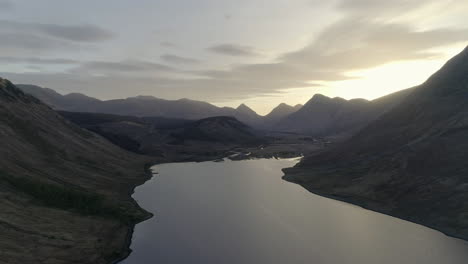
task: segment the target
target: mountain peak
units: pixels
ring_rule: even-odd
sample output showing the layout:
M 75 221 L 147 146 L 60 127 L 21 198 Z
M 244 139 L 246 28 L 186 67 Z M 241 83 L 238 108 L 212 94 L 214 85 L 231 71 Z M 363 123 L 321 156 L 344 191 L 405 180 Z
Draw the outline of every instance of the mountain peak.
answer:
M 272 118 L 279 119 L 284 117 L 298 110 L 296 108 L 285 103 L 281 103 L 273 109 L 272 110 L 269 114 L 265 115 L 269 118 Z
M 139 96 L 131 97 L 127 98 L 127 99 L 131 99 L 134 98 L 132 99 L 148 100 L 157 100 L 159 99 L 153 96 L 147 95 L 137 95 Z
M 322 94 L 318 94 L 318 92 L 316 95 L 315 93 L 311 99 L 311 101 L 327 101 L 333 99 Z
M 255 113 L 251 108 L 246 105 L 246 104 L 243 103 L 236 108 L 239 111 L 247 113 L 253 113 L 251 112 Z

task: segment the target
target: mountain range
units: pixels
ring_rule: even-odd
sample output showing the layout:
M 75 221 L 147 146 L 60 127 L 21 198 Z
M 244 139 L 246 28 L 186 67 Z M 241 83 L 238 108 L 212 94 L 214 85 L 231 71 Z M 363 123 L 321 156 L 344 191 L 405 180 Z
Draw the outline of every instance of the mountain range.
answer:
M 197 120 L 209 117 L 220 116 L 231 116 L 256 129 L 265 130 L 299 133 L 317 136 L 332 136 L 341 135 L 348 136 L 354 133 L 390 109 L 409 93 L 411 89 L 399 92 L 371 101 L 360 99 L 347 100 L 340 98 L 331 98 L 317 94 L 304 105 L 289 106 L 283 103 L 274 108 L 268 115 L 261 116 L 243 103 L 238 108 L 220 107 L 205 102 L 186 99 L 174 100 L 166 100 L 148 96 L 139 96 L 121 99 L 103 101 L 76 93 L 64 95 L 59 94 L 53 90 L 32 85 L 17 85 L 24 91 L 38 98 L 56 110 L 71 112 L 78 112 L 101 113 L 125 116 L 145 117 L 149 116 L 193 120 Z
M 369 124 L 347 141 L 319 154 L 306 157 L 295 168 L 287 169 L 285 179 L 300 184 L 312 192 L 357 204 L 367 208 L 389 214 L 434 228 L 452 236 L 468 239 L 468 140 L 468 46 L 464 51 L 452 59 L 440 70 L 432 76 L 423 84 L 415 88 L 396 106 Z
M 392 108 L 410 93 L 413 89 L 407 89 L 377 99 L 372 101 L 361 99 L 346 100 L 341 98 L 331 98 L 317 94 L 302 107 L 296 111 L 279 119 L 275 124 L 275 129 L 281 131 L 295 132 L 318 136 L 347 136 L 351 135 Z
M 102 101 L 82 94 L 74 93 L 62 95 L 51 89 L 43 88 L 33 85 L 16 85 L 23 91 L 36 97 L 56 110 L 72 112 L 87 112 L 111 114 L 125 116 L 134 116 L 139 117 L 152 116 L 183 119 L 197 120 L 209 117 L 220 116 L 232 116 L 245 123 L 252 126 L 263 124 L 262 117 L 243 103 L 238 108 L 224 107 L 218 107 L 209 103 L 187 99 L 171 100 L 160 99 L 152 96 L 139 96 L 121 99 Z M 277 121 L 276 119 L 268 118 L 273 122 Z

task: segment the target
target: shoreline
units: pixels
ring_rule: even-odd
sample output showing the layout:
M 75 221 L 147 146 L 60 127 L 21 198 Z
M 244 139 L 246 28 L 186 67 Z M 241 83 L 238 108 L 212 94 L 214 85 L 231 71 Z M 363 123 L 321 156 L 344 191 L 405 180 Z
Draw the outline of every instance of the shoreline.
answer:
M 115 264 L 119 263 L 127 258 L 132 252 L 130 247 L 132 242 L 133 236 L 134 231 L 137 224 L 141 223 L 150 219 L 155 216 L 154 214 L 145 210 L 144 208 L 140 207 L 136 200 L 132 197 L 135 192 L 136 188 L 144 184 L 148 181 L 153 178 L 153 173 L 152 175 L 151 167 L 158 164 L 162 163 L 146 163 L 144 166 L 144 171 L 146 176 L 141 182 L 139 181 L 134 184 L 129 193 L 130 197 L 130 201 L 141 211 L 146 213 L 146 217 L 144 217 L 141 221 L 127 225 L 127 232 L 124 243 L 122 246 L 121 250 L 119 250 L 120 256 L 116 259 L 110 261 L 109 264 Z
M 427 225 L 411 219 L 403 217 L 390 213 L 384 209 L 377 209 L 377 203 L 375 201 L 360 199 L 357 197 L 345 197 L 336 195 L 332 195 L 308 188 L 294 181 L 288 180 L 286 174 L 280 178 L 285 181 L 297 184 L 312 194 L 329 199 L 341 202 L 367 210 L 385 215 L 403 221 L 409 222 L 432 230 L 440 233 L 449 238 L 460 240 L 468 244 L 468 238 L 447 232 L 433 226 Z M 130 248 L 132 241 L 136 225 L 153 217 L 151 212 L 151 216 L 133 225 L 127 234 L 127 238 L 124 256 L 110 263 L 113 264 L 117 264 L 129 257 L 132 252 Z M 209 160 L 185 161 L 173 162 L 169 161 L 156 163 L 151 166 L 162 164 L 174 163 L 195 162 L 197 163 L 202 162 L 217 162 L 216 159 L 207 159 Z M 224 157 L 224 159 L 228 159 L 234 161 L 264 159 L 274 159 L 275 157 L 266 158 L 264 157 L 246 157 L 242 159 L 229 159 L 228 157 Z M 369 205 L 374 202 L 376 206 Z M 301 158 L 300 155 L 294 158 Z M 153 177 L 150 177 L 144 184 Z M 287 159 L 291 157 L 283 157 Z M 137 185 L 135 188 L 142 185 Z
M 381 204 L 380 207 L 378 202 L 366 199 L 361 199 L 355 196 L 351 196 L 347 197 L 336 195 L 331 194 L 311 188 L 309 188 L 300 183 L 288 178 L 288 176 L 285 171 L 285 175 L 281 178 L 284 180 L 296 184 L 300 186 L 312 194 L 317 195 L 321 197 L 338 201 L 357 206 L 363 209 L 382 214 L 391 217 L 415 224 L 438 232 L 450 238 L 461 240 L 468 243 L 468 237 L 445 231 L 438 227 L 420 222 L 416 220 L 411 219 L 411 217 L 407 217 L 392 213 L 387 210 L 378 208 L 385 208 Z M 371 205 L 373 202 L 374 206 Z
M 131 190 L 130 195 L 131 200 L 138 208 L 147 213 L 147 217 L 140 221 L 131 225 L 127 225 L 127 232 L 125 240 L 121 250 L 120 251 L 121 256 L 109 262 L 109 264 L 117 264 L 128 258 L 132 252 L 131 246 L 136 225 L 137 225 L 154 217 L 154 214 L 145 210 L 144 208 L 140 207 L 138 203 L 132 197 L 135 192 L 136 188 L 143 185 L 153 178 L 154 176 L 151 170 L 151 167 L 162 164 L 174 163 L 195 162 L 210 162 L 208 161 L 216 162 L 220 159 L 228 159 L 233 161 L 237 161 L 255 159 L 281 159 L 300 158 L 303 156 L 299 155 L 292 157 L 291 156 L 279 157 L 282 155 L 268 157 L 256 156 L 244 156 L 240 159 L 229 159 L 229 156 L 224 155 L 217 157 L 212 157 L 204 159 L 195 158 L 195 157 L 182 161 L 164 161 L 156 162 L 145 164 L 145 174 L 149 176 L 141 183 L 137 183 Z

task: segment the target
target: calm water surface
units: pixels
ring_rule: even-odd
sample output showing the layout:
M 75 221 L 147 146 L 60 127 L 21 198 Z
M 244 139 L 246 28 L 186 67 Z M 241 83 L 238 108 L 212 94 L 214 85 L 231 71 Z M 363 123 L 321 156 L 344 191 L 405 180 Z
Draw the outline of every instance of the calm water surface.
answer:
M 135 251 L 122 263 L 129 264 L 261 264 L 280 263 L 297 264 L 301 263 L 322 264 L 468 264 L 468 243 L 448 237 L 436 231 L 391 217 L 370 211 L 348 204 L 314 195 L 297 185 L 282 180 L 282 168 L 293 166 L 299 160 L 262 160 L 167 164 L 158 165 L 153 168 L 159 174 L 142 186 L 138 187 L 134 196 L 141 206 L 156 214 L 153 218 L 136 226 L 131 248 Z

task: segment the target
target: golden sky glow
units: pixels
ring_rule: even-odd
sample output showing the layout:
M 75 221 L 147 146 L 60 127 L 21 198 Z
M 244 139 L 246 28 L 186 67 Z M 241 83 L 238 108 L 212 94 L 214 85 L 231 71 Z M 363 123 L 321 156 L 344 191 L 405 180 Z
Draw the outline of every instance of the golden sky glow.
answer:
M 391 93 L 404 89 L 413 87 L 422 83 L 445 64 L 448 60 L 465 48 L 463 44 L 444 48 L 438 51 L 444 54 L 433 59 L 398 62 L 393 62 L 373 68 L 361 71 L 349 72 L 349 76 L 355 77 L 355 79 L 331 82 L 321 82 L 322 86 L 309 87 L 305 88 L 286 89 L 280 94 L 273 96 L 268 96 L 251 98 L 228 103 L 218 103 L 218 105 L 227 105 L 235 107 L 241 103 L 245 103 L 253 108 L 260 114 L 264 115 L 271 111 L 271 105 L 276 105 L 285 101 L 294 102 L 293 105 L 298 103 L 305 104 L 314 94 L 319 93 L 331 97 L 340 97 L 346 99 L 363 98 L 368 100 L 372 100 Z
M 307 102 L 316 92 L 332 97 L 373 99 L 393 92 L 420 84 L 452 57 L 468 44 L 468 26 L 466 18 L 468 11 L 468 0 L 330 0 L 239 0 L 235 1 L 189 0 L 141 0 L 136 3 L 127 0 L 77 1 L 49 0 L 0 0 L 0 76 L 16 83 L 34 84 L 54 89 L 62 94 L 77 92 L 101 99 L 112 99 L 146 95 L 167 99 L 187 98 L 206 101 L 224 106 L 235 106 L 245 103 L 261 114 L 265 114 L 280 103 L 297 104 Z

